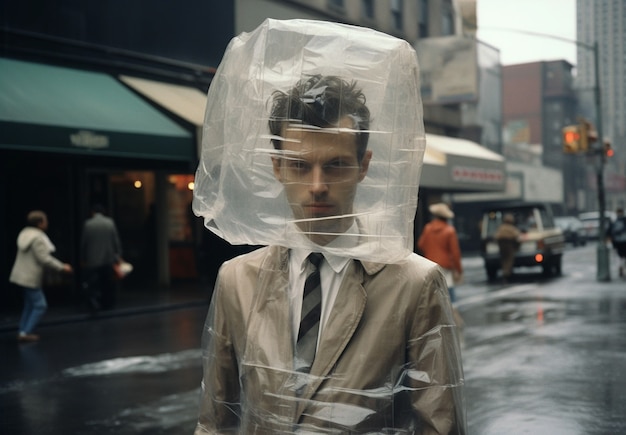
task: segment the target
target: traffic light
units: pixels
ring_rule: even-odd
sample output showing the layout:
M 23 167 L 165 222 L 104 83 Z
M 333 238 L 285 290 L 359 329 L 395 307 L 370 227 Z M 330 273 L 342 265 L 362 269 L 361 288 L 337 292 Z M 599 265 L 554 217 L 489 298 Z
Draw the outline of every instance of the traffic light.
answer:
M 577 153 L 581 151 L 581 125 L 570 125 L 562 128 L 563 146 L 563 152 L 569 154 L 573 154 Z
M 593 136 L 594 132 L 592 127 L 590 123 L 583 119 L 579 123 L 579 132 L 580 136 L 579 145 L 579 151 L 584 153 L 588 152 L 589 148 L 589 142 L 593 142 Z
M 614 153 L 614 150 L 613 150 L 610 142 L 605 140 L 604 143 L 604 155 L 607 157 L 613 157 Z

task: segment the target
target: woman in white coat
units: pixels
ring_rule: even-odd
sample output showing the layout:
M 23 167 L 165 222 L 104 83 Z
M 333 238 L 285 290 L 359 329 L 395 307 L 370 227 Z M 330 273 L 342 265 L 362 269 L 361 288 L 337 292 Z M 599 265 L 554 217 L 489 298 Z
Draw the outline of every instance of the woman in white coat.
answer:
M 27 225 L 19 234 L 17 240 L 17 256 L 10 275 L 9 281 L 23 288 L 24 306 L 19 326 L 18 341 L 23 342 L 30 342 L 39 340 L 39 336 L 32 333 L 47 309 L 47 302 L 42 288 L 44 269 L 48 268 L 72 274 L 72 265 L 60 261 L 51 255 L 56 249 L 45 232 L 48 227 L 47 215 L 43 212 L 36 210 L 27 214 Z

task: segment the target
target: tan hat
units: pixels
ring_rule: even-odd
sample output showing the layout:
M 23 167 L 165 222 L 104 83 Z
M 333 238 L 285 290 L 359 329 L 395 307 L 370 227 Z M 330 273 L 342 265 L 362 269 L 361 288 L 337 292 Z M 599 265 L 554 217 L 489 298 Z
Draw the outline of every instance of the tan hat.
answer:
M 514 224 L 515 222 L 515 218 L 513 214 L 509 213 L 505 213 L 502 219 L 504 223 Z
M 443 203 L 437 203 L 429 206 L 429 210 L 431 214 L 438 217 L 446 219 L 450 219 L 454 217 L 454 213 L 450 209 L 447 204 Z

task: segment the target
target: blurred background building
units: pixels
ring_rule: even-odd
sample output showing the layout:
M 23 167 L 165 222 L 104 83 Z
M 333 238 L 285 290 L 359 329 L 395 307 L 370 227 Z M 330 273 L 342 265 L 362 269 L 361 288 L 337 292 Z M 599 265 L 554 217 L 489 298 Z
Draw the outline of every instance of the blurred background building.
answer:
M 622 0 L 577 0 L 577 40 L 589 46 L 598 43 L 603 127 L 603 135 L 610 141 L 615 152 L 614 156 L 608 159 L 605 171 L 606 209 L 613 210 L 619 207 L 626 208 L 626 2 Z M 593 92 L 595 88 L 595 72 L 593 52 L 587 48 L 579 47 L 577 53 L 577 73 L 575 84 L 579 100 L 580 114 L 596 123 L 596 105 Z M 596 183 L 593 168 L 589 167 L 586 183 L 590 188 L 585 196 L 583 209 L 598 210 Z

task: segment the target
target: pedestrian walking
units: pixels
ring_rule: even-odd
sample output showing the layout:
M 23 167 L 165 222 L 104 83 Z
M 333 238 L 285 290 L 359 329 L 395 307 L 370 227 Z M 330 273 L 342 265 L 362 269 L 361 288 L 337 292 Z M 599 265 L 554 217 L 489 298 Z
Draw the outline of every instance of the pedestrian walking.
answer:
M 429 211 L 434 218 L 432 221 L 426 224 L 421 234 L 417 244 L 418 251 L 422 253 L 425 257 L 441 266 L 446 280 L 451 301 L 453 304 L 456 300 L 454 288 L 456 284 L 461 282 L 463 273 L 460 248 L 457 234 L 455 229 L 447 220 L 454 218 L 454 214 L 447 204 L 443 203 L 437 203 L 429 206 Z
M 515 218 L 513 214 L 509 213 L 505 213 L 502 219 L 502 223 L 497 229 L 494 236 L 498 244 L 501 264 L 503 282 L 505 283 L 509 281 L 511 277 L 516 253 L 519 248 L 521 233 L 515 225 Z
M 115 279 L 114 266 L 122 260 L 122 248 L 116 225 L 111 217 L 106 216 L 104 206 L 97 204 L 91 208 L 91 217 L 84 222 L 81 238 L 81 262 L 83 269 L 83 286 L 86 293 L 87 301 L 90 310 L 95 313 L 101 309 L 111 309 L 115 307 L 117 286 Z
M 52 255 L 56 249 L 46 233 L 48 226 L 47 216 L 43 211 L 35 210 L 28 213 L 27 218 L 27 224 L 20 232 L 17 238 L 17 252 L 15 261 L 10 274 L 9 281 L 21 287 L 23 292 L 24 300 L 24 305 L 19 325 L 18 342 L 30 342 L 37 341 L 41 338 L 33 332 L 47 309 L 47 301 L 43 289 L 44 268 L 67 273 L 73 273 L 72 265 L 60 261 Z
M 626 218 L 623 207 L 616 209 L 616 219 L 611 224 L 609 234 L 610 239 L 619 259 L 619 269 L 618 273 L 620 277 L 626 277 Z
M 194 208 L 209 228 L 231 242 L 266 246 L 223 263 L 219 272 L 203 337 L 203 389 L 196 433 L 466 433 L 459 342 L 443 275 L 437 265 L 413 253 L 409 216 L 414 216 L 420 154 L 424 144 L 417 62 L 414 50 L 404 41 L 368 29 L 307 20 L 266 20 L 258 29 L 234 39 L 225 54 L 209 94 L 202 156 L 194 190 Z

